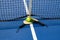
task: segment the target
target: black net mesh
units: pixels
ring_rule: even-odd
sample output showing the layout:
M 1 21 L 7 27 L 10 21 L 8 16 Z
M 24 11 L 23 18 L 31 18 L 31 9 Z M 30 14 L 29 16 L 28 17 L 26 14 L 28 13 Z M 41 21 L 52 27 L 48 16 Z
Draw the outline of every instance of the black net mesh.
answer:
M 32 10 L 33 14 L 40 15 L 40 17 L 51 18 L 60 18 L 60 0 L 33 0 L 33 6 Z
M 33 0 L 32 7 L 32 14 L 39 15 L 39 17 L 38 18 L 42 17 L 49 18 L 60 18 L 60 0 Z M 23 0 L 0 0 L 0 20 L 5 20 L 12 19 L 26 15 L 25 6 L 24 8 Z M 29 2 L 28 0 L 26 1 Z M 37 17 L 36 15 L 35 17 Z

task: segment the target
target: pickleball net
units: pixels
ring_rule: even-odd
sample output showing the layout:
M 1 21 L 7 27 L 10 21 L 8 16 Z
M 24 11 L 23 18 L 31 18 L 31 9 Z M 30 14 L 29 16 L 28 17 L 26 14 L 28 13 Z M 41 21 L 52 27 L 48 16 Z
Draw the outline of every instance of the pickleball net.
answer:
M 46 18 L 60 18 L 60 0 L 33 0 L 32 5 L 32 14 L 39 15 L 38 17 L 36 16 L 33 17 L 37 17 L 39 20 L 41 17 Z M 23 2 L 23 0 L 0 0 L 0 20 L 8 20 L 16 18 L 23 16 L 27 15 L 26 14 L 26 12 Z M 29 2 L 29 0 L 25 0 L 27 1 L 28 4 Z

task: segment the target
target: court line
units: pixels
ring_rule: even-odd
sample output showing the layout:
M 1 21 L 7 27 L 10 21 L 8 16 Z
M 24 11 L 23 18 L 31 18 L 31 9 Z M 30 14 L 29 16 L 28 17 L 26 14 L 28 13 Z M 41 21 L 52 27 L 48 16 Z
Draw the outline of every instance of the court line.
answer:
M 33 40 L 37 40 L 37 37 L 35 31 L 33 24 L 30 24 L 30 27 L 33 38 Z
M 23 0 L 26 12 L 27 15 L 31 14 L 30 13 L 27 5 L 26 0 Z
M 33 24 L 30 24 L 31 33 L 32 33 L 33 40 L 37 40 L 37 37 L 34 29 Z M 26 0 L 23 0 L 26 11 L 27 16 L 28 15 L 32 14 L 29 12 L 32 10 L 28 10 L 28 6 L 27 5 Z M 30 3 L 30 7 L 31 6 L 30 8 L 32 7 Z M 31 2 L 32 2 L 32 1 L 31 0 Z

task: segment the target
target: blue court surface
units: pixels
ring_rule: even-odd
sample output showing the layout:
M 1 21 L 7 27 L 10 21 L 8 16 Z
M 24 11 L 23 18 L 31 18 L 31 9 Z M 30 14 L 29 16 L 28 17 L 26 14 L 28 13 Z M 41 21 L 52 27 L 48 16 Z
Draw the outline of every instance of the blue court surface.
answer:
M 1 28 L 0 33 L 0 40 L 33 40 L 30 28 L 27 24 L 27 26 L 25 26 L 25 28 L 20 29 L 20 30 L 17 34 L 16 31 L 19 26 L 20 22 L 18 21 L 16 22 L 12 22 L 14 23 L 10 22 L 0 23 L 0 30 Z M 60 40 L 60 21 L 58 20 L 43 20 L 45 21 L 41 21 L 48 25 L 48 28 L 40 26 L 36 24 L 34 26 L 38 40 Z
M 16 33 L 17 29 L 21 24 L 22 26 L 23 19 L 21 19 L 17 21 L 4 22 L 0 22 L 0 40 L 33 40 L 32 34 L 30 29 L 30 25 L 26 25 L 24 28 L 20 29 L 18 33 Z M 60 17 L 60 0 L 33 0 L 33 1 L 32 5 L 33 3 L 32 9 L 32 13 L 37 15 L 41 15 L 39 17 L 35 16 L 34 18 L 42 19 L 41 18 L 41 16 L 47 18 L 49 18 Z M 60 40 L 60 19 L 55 19 L 57 20 L 38 20 L 40 21 L 47 25 L 48 25 L 48 27 L 44 26 L 41 26 L 37 24 L 33 24 L 34 26 L 34 27 L 37 37 L 38 40 Z M 1 3 L 0 8 L 0 20 L 7 19 L 11 18 L 9 19 L 13 18 L 11 19 L 18 17 L 26 15 L 26 12 L 24 7 L 23 2 L 22 0 L 0 0 L 0 5 Z M 29 2 L 28 0 L 26 1 Z

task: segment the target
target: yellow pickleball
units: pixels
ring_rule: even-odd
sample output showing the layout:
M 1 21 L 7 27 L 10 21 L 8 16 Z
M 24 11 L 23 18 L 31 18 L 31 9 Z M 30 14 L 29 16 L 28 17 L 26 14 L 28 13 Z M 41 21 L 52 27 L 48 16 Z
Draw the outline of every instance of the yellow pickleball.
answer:
M 31 22 L 32 19 L 29 15 L 26 19 L 26 21 Z

